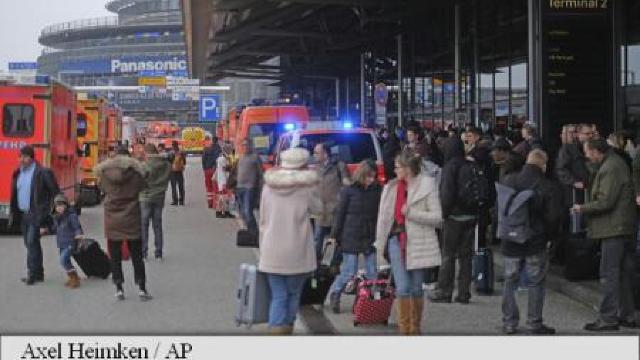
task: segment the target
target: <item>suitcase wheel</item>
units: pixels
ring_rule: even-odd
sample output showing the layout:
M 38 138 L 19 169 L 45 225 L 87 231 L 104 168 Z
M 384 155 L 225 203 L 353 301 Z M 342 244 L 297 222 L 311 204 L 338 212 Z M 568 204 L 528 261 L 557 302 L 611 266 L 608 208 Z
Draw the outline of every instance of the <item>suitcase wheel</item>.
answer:
M 353 323 L 354 327 L 357 327 L 359 324 L 359 322 L 355 321 Z
M 385 320 L 383 323 L 384 326 L 388 326 L 388 320 Z

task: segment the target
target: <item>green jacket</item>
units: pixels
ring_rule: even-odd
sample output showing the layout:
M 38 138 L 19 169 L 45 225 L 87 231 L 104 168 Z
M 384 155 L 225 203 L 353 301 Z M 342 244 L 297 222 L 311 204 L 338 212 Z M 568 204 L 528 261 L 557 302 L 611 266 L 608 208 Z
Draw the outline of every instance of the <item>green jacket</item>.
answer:
M 636 207 L 633 185 L 627 164 L 611 150 L 606 156 L 594 177 L 590 190 L 590 201 L 584 205 L 584 212 L 587 216 L 588 236 L 593 239 L 603 239 L 624 236 L 631 236 L 635 235 Z
M 635 191 L 636 196 L 640 195 L 640 151 L 638 151 L 635 156 L 632 163 L 633 172 L 632 177 L 633 175 L 633 180 Z
M 145 168 L 147 169 L 148 175 L 146 179 L 148 185 L 140 194 L 139 198 L 141 202 L 164 201 L 165 197 L 165 193 L 167 188 L 171 171 L 171 164 L 166 159 L 159 155 L 148 155 L 147 159 L 144 164 Z

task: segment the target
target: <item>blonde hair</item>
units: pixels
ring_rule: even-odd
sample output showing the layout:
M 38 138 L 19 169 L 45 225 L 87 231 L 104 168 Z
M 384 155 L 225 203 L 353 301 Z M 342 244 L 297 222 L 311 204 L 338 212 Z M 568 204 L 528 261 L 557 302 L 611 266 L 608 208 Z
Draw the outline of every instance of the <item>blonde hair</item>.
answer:
M 614 147 L 618 149 L 624 150 L 626 145 L 626 142 L 623 134 L 619 133 L 613 133 L 611 134 L 610 134 L 607 140 L 610 146 Z
M 526 163 L 538 166 L 542 168 L 547 165 L 548 160 L 548 156 L 546 152 L 542 150 L 538 149 L 534 149 L 528 154 Z
M 362 160 L 358 165 L 352 177 L 354 183 L 357 183 L 361 185 L 366 185 L 367 179 L 368 176 L 373 173 L 375 176 L 376 170 L 371 164 L 369 160 Z

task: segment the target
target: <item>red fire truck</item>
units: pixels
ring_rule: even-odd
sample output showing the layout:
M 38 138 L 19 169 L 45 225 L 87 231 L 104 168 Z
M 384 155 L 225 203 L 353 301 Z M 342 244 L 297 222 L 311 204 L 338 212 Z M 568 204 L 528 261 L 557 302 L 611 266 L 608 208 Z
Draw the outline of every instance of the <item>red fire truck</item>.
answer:
M 35 148 L 36 159 L 41 165 L 52 168 L 60 188 L 74 204 L 77 199 L 77 176 L 76 171 L 78 150 L 76 139 L 76 103 L 74 91 L 64 85 L 44 77 L 31 84 L 21 84 L 9 79 L 0 80 L 0 232 L 6 230 L 6 224 L 10 214 L 11 178 L 13 171 L 19 167 L 19 149 L 27 144 Z

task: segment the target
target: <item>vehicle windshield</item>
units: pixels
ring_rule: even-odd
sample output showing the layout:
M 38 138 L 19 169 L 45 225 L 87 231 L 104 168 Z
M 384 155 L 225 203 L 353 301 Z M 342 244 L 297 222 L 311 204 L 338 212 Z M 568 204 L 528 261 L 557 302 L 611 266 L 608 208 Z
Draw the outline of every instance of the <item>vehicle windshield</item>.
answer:
M 280 135 L 285 132 L 283 124 L 266 124 L 254 124 L 249 126 L 249 136 L 252 140 L 253 146 L 256 154 L 263 156 L 267 156 L 273 153 L 274 148 Z
M 372 136 L 367 133 L 330 133 L 326 134 L 302 134 L 298 146 L 305 148 L 312 154 L 315 146 L 319 143 L 324 143 L 328 147 L 331 157 L 347 164 L 355 164 L 367 159 L 377 160 L 377 156 Z

